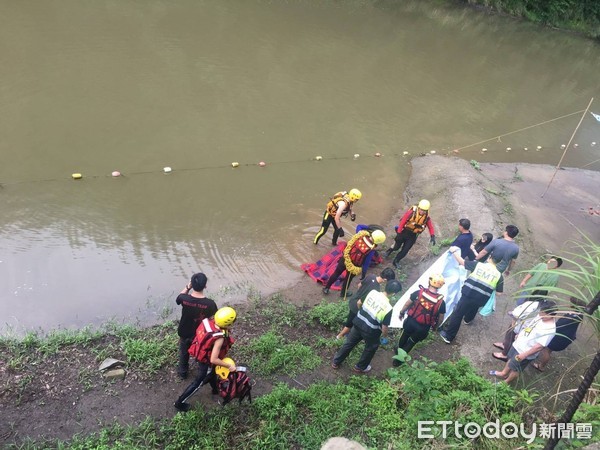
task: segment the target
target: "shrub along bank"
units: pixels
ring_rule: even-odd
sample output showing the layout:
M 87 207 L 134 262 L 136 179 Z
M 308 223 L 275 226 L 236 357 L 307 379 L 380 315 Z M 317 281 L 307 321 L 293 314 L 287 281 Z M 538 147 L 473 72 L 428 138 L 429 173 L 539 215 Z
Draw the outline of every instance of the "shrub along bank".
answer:
M 579 32 L 596 39 L 600 39 L 600 2 L 596 0 L 462 0 L 470 4 L 481 5 L 503 13 L 525 18 L 533 22 Z

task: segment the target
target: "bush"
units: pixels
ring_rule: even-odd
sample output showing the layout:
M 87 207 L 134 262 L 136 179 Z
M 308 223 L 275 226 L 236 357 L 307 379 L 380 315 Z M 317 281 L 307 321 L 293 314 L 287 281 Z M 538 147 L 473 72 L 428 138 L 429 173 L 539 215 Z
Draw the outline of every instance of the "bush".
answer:
M 339 331 L 347 316 L 349 311 L 347 301 L 331 302 L 324 300 L 322 302 L 310 310 L 308 316 L 310 320 L 315 321 L 319 323 L 331 331 Z

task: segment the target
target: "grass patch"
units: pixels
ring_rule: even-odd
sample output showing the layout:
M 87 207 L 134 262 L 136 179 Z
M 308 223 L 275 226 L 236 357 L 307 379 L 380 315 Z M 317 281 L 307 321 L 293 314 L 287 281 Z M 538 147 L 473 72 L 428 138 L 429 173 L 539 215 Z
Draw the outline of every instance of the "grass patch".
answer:
M 262 297 L 259 293 L 254 293 L 249 297 L 250 303 L 250 310 L 251 314 L 257 314 L 269 324 L 274 327 L 280 327 L 284 325 L 292 327 L 302 318 L 299 312 L 299 308 L 285 299 L 282 295 L 278 293 L 266 298 Z
M 315 369 L 323 362 L 310 346 L 297 342 L 288 343 L 282 336 L 274 331 L 269 332 L 251 340 L 249 344 L 236 350 L 236 356 L 237 360 L 244 361 L 251 367 L 253 373 L 265 376 L 273 375 L 278 373 L 293 376 L 299 373 Z
M 450 432 L 445 440 L 438 436 L 429 440 L 419 439 L 417 421 L 422 420 L 456 420 L 462 423 L 472 421 L 481 425 L 491 420 L 519 423 L 525 419 L 521 412 L 530 407 L 532 399 L 521 391 L 515 391 L 504 384 L 495 384 L 477 375 L 466 358 L 454 363 L 449 361 L 439 364 L 431 362 L 416 361 L 397 369 L 389 369 L 390 380 L 383 380 L 372 377 L 353 377 L 336 383 L 318 382 L 301 391 L 280 383 L 268 394 L 258 398 L 251 404 L 234 402 L 226 407 L 205 410 L 200 402 L 188 414 L 177 414 L 171 420 L 159 421 L 147 419 L 135 426 L 114 425 L 90 436 L 76 438 L 67 442 L 20 445 L 22 449 L 49 448 L 84 450 L 93 449 L 233 449 L 318 449 L 330 436 L 343 436 L 357 441 L 366 447 L 405 450 L 419 448 L 509 449 L 525 446 L 522 439 L 489 439 L 484 437 L 474 440 L 456 437 Z M 581 421 L 590 422 L 591 413 L 582 407 Z
M 309 311 L 308 316 L 309 319 L 320 324 L 329 330 L 335 332 L 340 330 L 349 312 L 348 301 L 337 301 L 333 302 L 324 300 Z

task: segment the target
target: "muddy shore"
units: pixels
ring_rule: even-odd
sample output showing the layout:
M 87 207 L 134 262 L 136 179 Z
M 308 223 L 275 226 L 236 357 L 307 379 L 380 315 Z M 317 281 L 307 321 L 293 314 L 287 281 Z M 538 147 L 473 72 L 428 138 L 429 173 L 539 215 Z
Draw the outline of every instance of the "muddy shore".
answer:
M 554 167 L 525 164 L 481 164 L 479 170 L 463 159 L 430 155 L 413 159 L 410 180 L 402 198 L 398 198 L 398 213 L 385 224 L 391 230 L 406 207 L 424 197 L 432 202 L 431 214 L 434 221 L 438 240 L 455 237 L 458 219 L 465 217 L 471 220 L 473 234 L 491 232 L 497 236 L 507 223 L 515 224 L 522 230 L 517 240 L 522 250 L 515 271 L 507 280 L 506 293 L 499 298 L 497 311 L 489 317 L 478 317 L 474 324 L 462 329 L 454 345 L 446 345 L 438 337 L 426 346 L 415 349 L 415 355 L 440 360 L 463 355 L 471 360 L 481 375 L 501 367 L 501 363 L 491 357 L 492 343 L 503 334 L 509 322 L 506 313 L 515 301 L 511 298 L 522 277 L 517 271 L 529 269 L 545 253 L 561 254 L 574 248 L 570 241 L 578 239 L 579 230 L 596 242 L 600 241 L 600 202 L 597 192 L 600 181 L 600 172 L 571 169 L 559 170 L 547 194 L 541 197 L 554 171 Z M 174 367 L 164 369 L 151 379 L 128 378 L 107 388 L 100 383 L 82 388 L 80 381 L 82 367 L 97 367 L 94 355 L 82 349 L 77 355 L 67 355 L 68 367 L 28 367 L 19 377 L 33 376 L 35 380 L 17 404 L 7 386 L 14 385 L 14 377 L 4 361 L 0 362 L 0 379 L 2 407 L 0 414 L 0 445 L 21 442 L 26 438 L 68 439 L 76 434 L 86 435 L 111 423 L 136 424 L 148 416 L 157 419 L 168 418 L 176 414 L 171 404 L 188 383 L 177 378 Z M 574 387 L 598 343 L 589 326 L 585 324 L 580 330 L 577 341 L 565 351 L 555 355 L 544 375 L 528 368 L 519 386 L 547 392 L 559 392 Z M 426 236 L 422 236 L 404 261 L 403 270 L 407 277 L 406 286 L 410 285 L 433 259 Z M 298 305 L 310 308 L 323 300 L 320 287 L 307 277 L 283 292 L 283 296 Z M 299 388 L 317 379 L 333 379 L 350 375 L 349 367 L 343 367 L 337 372 L 332 371 L 325 360 L 322 368 L 287 381 Z M 373 364 L 373 376 L 382 376 L 390 365 L 393 346 L 378 351 Z M 253 324 L 243 323 L 236 330 L 237 336 L 257 334 L 258 330 Z M 256 395 L 268 392 L 276 380 L 258 380 Z M 209 404 L 214 403 L 207 389 L 195 400 Z

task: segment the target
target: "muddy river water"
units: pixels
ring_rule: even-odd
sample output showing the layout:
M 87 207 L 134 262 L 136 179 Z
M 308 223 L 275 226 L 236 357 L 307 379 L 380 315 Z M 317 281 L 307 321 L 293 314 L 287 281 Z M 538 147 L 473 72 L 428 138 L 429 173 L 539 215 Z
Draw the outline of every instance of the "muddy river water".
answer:
M 359 223 L 387 223 L 393 212 L 404 205 L 403 190 L 409 171 L 409 156 L 432 151 L 442 154 L 492 137 L 564 116 L 568 116 L 506 137 L 461 149 L 459 156 L 480 161 L 520 161 L 555 164 L 591 98 L 600 96 L 600 45 L 574 35 L 462 7 L 443 7 L 428 1 L 196 1 L 0 1 L 0 330 L 7 332 L 98 324 L 110 319 L 152 321 L 168 314 L 175 295 L 193 272 L 202 270 L 209 276 L 208 294 L 220 302 L 242 302 L 250 288 L 268 293 L 301 279 L 300 263 L 315 260 L 328 250 L 329 240 L 324 238 L 317 248 L 311 243 L 330 195 L 342 189 L 359 188 L 364 194 L 356 209 Z M 584 119 L 563 165 L 599 170 L 600 125 L 589 113 Z M 600 113 L 600 97 L 590 109 Z M 81 172 L 81 181 L 70 177 Z

